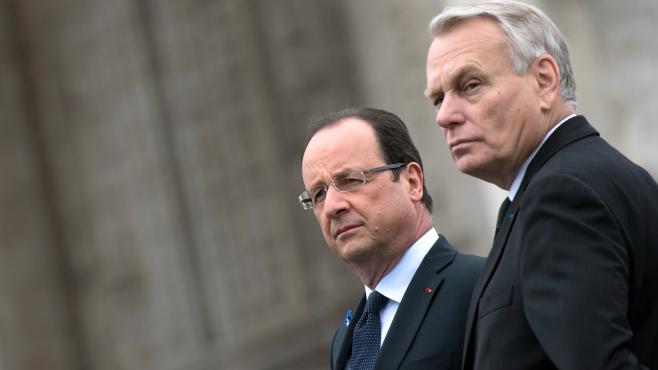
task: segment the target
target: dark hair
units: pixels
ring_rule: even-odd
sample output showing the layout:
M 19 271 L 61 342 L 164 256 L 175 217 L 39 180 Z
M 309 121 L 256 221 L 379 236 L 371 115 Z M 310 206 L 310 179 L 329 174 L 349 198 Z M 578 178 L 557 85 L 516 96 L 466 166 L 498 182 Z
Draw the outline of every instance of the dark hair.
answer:
M 387 111 L 373 108 L 363 107 L 352 107 L 325 115 L 312 120 L 308 127 L 305 148 L 316 133 L 320 130 L 338 123 L 348 118 L 357 118 L 369 124 L 374 130 L 380 149 L 382 155 L 387 164 L 417 162 L 423 170 L 422 160 L 419 153 L 412 141 L 407 128 L 403 121 L 396 115 Z M 433 201 L 427 190 L 425 183 L 425 179 L 423 176 L 423 195 L 421 200 L 431 214 L 432 211 Z M 394 181 L 399 180 L 400 170 L 394 170 Z

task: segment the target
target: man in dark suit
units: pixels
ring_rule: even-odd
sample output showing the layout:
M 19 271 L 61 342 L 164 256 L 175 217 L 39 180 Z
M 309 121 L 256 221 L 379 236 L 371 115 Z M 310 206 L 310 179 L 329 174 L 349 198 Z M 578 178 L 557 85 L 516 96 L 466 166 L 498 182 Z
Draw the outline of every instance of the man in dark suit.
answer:
M 366 293 L 354 313 L 337 332 L 331 344 L 331 369 L 415 369 L 459 369 L 467 310 L 474 285 L 483 265 L 483 258 L 458 253 L 445 238 L 434 229 L 431 216 L 432 200 L 425 187 L 422 162 L 403 122 L 392 113 L 370 108 L 354 108 L 327 115 L 311 124 L 309 138 L 302 160 L 302 174 L 306 189 L 299 197 L 304 209 L 312 209 L 328 245 L 357 275 L 364 284 Z
M 431 22 L 430 28 L 434 38 L 428 54 L 426 94 L 437 108 L 437 120 L 459 170 L 510 191 L 501 209 L 491 252 L 474 292 L 469 312 L 464 353 L 464 369 L 490 370 L 593 369 L 658 369 L 658 226 L 658 186 L 652 177 L 605 142 L 583 116 L 575 115 L 575 88 L 566 43 L 555 25 L 537 8 L 517 2 L 486 2 L 462 7 L 447 8 Z

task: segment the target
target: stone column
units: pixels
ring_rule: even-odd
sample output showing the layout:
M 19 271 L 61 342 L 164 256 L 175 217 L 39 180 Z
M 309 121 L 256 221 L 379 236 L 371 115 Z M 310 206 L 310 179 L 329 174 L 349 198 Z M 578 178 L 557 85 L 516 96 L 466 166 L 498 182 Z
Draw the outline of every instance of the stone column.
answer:
M 8 1 L 0 1 L 0 244 L 0 369 L 11 370 L 52 369 L 57 370 L 80 369 L 81 362 L 76 356 L 80 343 L 72 319 L 70 300 L 71 290 L 66 286 L 67 276 L 60 263 L 62 259 L 62 249 L 57 220 L 53 218 L 54 212 L 49 176 L 44 171 L 45 160 L 35 124 L 39 117 L 34 110 L 34 85 L 25 64 L 29 51 L 22 34 L 24 27 L 16 17 L 16 3 Z

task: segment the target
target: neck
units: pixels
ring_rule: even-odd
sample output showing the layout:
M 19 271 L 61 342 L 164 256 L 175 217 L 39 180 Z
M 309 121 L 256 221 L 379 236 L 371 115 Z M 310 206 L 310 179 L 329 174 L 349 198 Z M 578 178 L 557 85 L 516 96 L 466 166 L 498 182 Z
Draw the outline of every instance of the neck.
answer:
M 371 259 L 362 264 L 351 264 L 351 266 L 364 285 L 374 290 L 384 276 L 393 269 L 411 246 L 434 226 L 431 215 L 425 206 L 421 204 L 416 204 L 416 221 L 415 226 L 403 248 L 397 250 L 398 252 L 385 258 L 380 261 L 376 261 Z
M 378 266 L 373 266 L 375 267 L 371 269 L 363 268 L 353 268 L 360 279 L 364 285 L 373 290 L 375 290 L 376 287 L 386 274 L 394 268 L 397 264 L 404 254 L 398 256 L 394 259 L 388 260 L 386 264 Z
M 569 116 L 576 113 L 572 106 L 564 101 L 562 104 L 553 111 L 548 114 L 546 120 L 549 124 L 547 125 L 547 129 L 545 130 L 544 135 L 550 131 L 554 127 L 559 123 Z
M 549 131 L 568 116 L 575 113 L 570 104 L 562 103 L 554 109 L 545 113 L 541 118 L 538 128 L 538 132 L 535 136 L 535 141 L 534 145 L 529 146 L 526 153 L 521 157 L 512 162 L 515 164 L 507 170 L 500 168 L 493 172 L 490 180 L 484 179 L 490 182 L 505 190 L 509 190 L 521 167 L 525 161 L 542 141 Z M 500 175 L 504 173 L 504 177 Z

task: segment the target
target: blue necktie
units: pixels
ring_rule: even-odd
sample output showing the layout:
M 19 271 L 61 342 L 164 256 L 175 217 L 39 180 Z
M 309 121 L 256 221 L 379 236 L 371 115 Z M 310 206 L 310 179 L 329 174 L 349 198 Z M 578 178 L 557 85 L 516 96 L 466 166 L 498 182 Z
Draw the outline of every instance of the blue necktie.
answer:
M 353 335 L 351 366 L 351 370 L 372 370 L 380 350 L 381 336 L 381 325 L 379 312 L 387 302 L 388 298 L 374 290 L 368 297 L 365 310 L 355 327 Z

